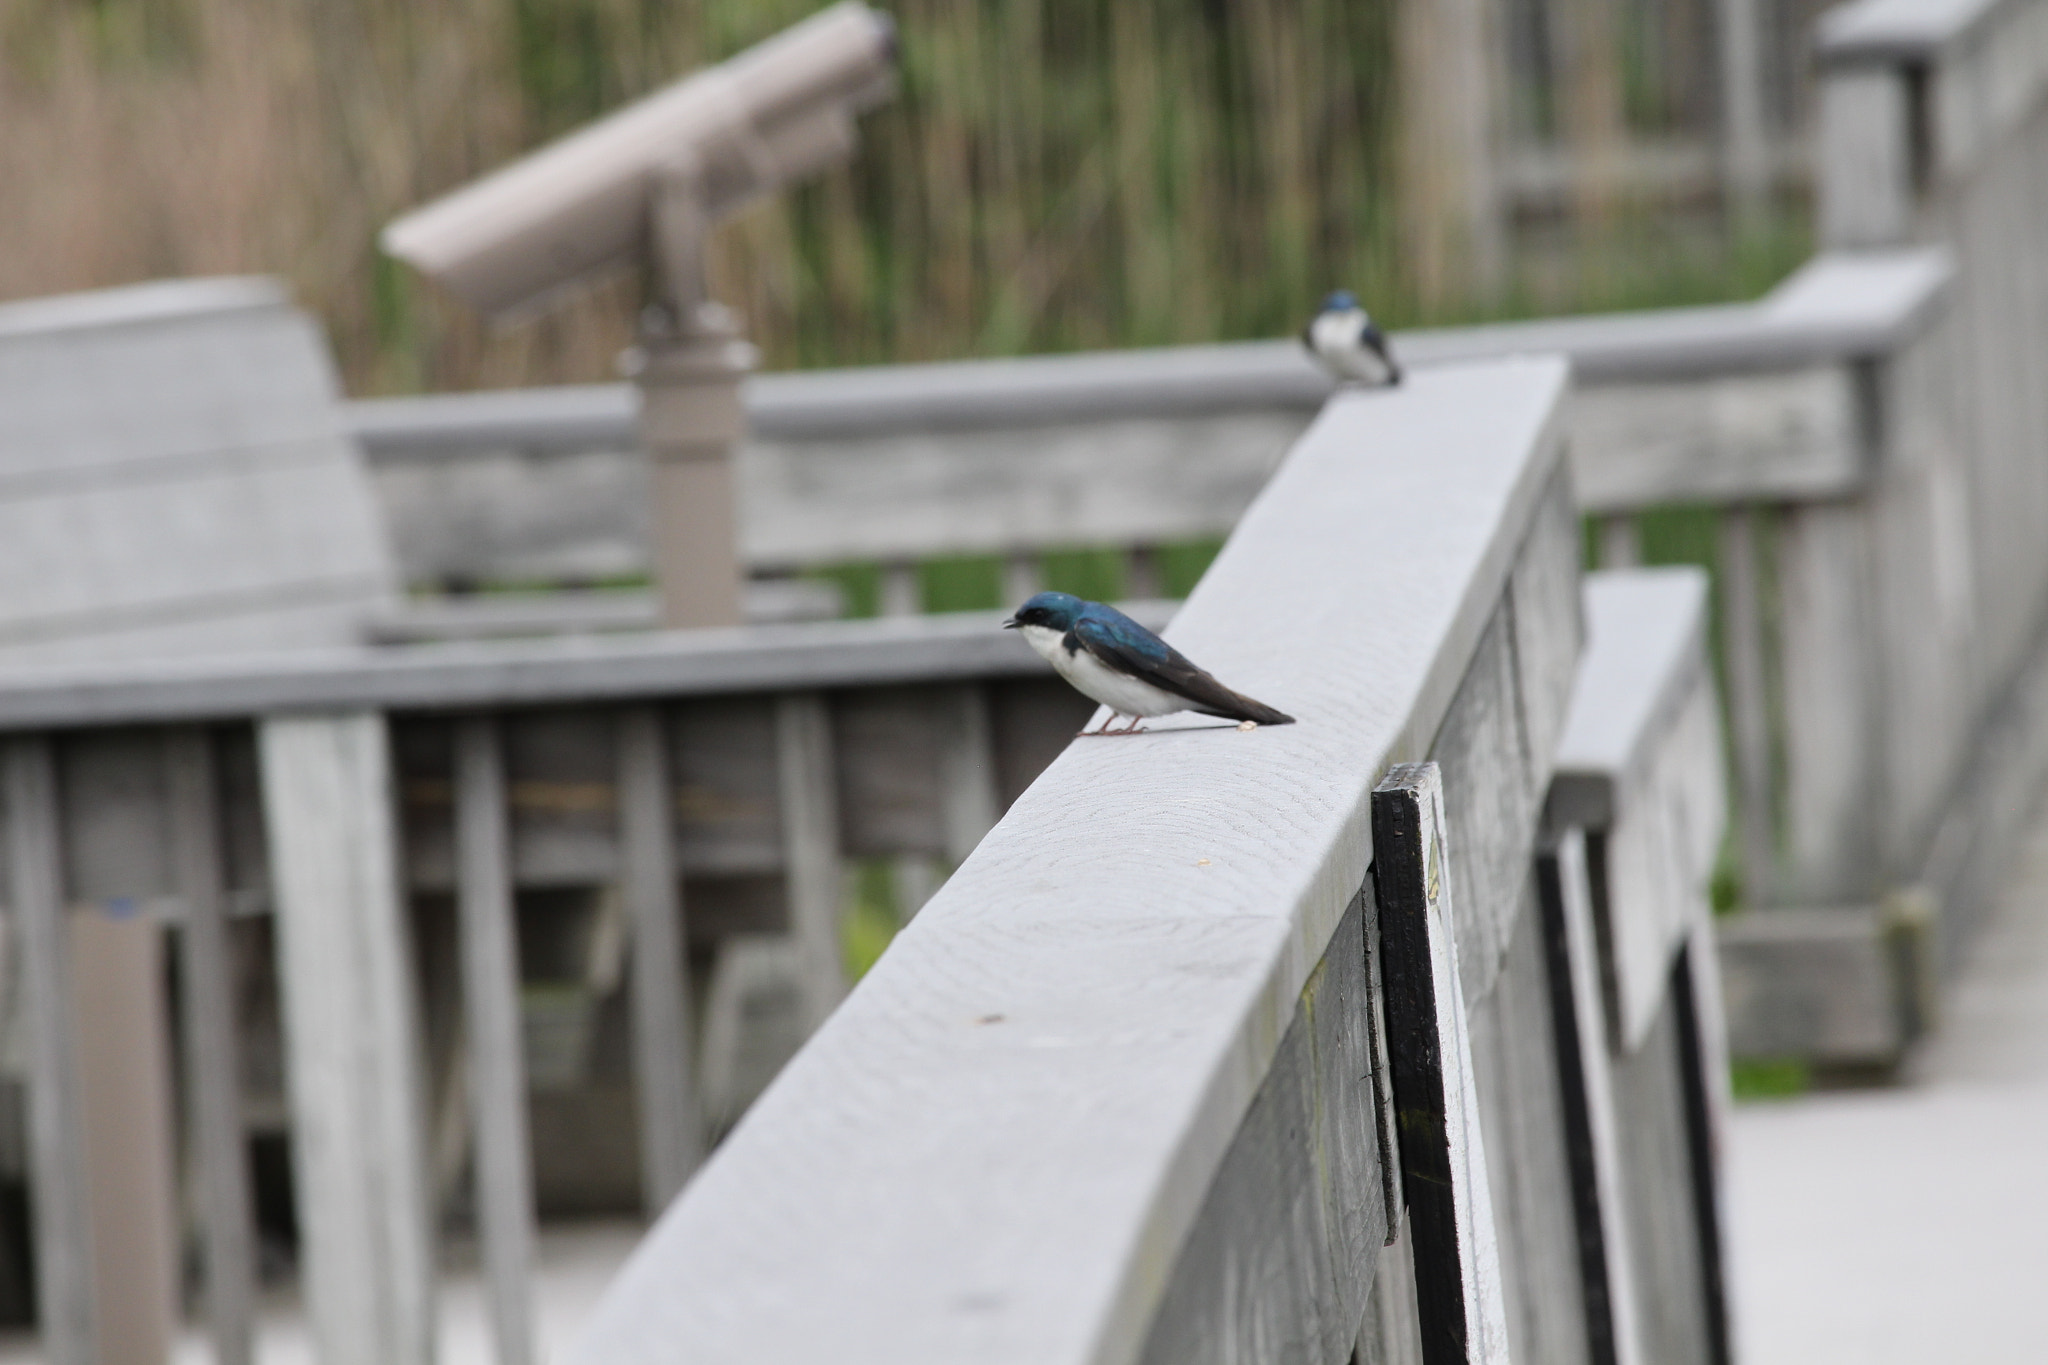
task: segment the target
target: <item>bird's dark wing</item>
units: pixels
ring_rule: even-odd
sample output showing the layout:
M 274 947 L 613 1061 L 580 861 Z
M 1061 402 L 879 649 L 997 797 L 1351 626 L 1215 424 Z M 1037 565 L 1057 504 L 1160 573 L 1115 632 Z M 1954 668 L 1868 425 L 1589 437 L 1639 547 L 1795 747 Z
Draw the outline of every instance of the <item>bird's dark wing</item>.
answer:
M 1304 325 L 1299 335 L 1301 344 L 1314 355 L 1316 351 L 1313 336 L 1313 329 L 1315 320 L 1312 316 L 1308 323 Z
M 1294 718 L 1227 688 L 1143 626 L 1111 608 L 1096 606 L 1085 612 L 1073 625 L 1069 636 L 1107 666 L 1150 683 L 1188 701 L 1190 709 L 1206 714 L 1265 725 L 1290 724 Z
M 1360 335 L 1361 344 L 1375 354 L 1387 368 L 1389 385 L 1398 385 L 1402 378 L 1402 371 L 1392 356 L 1390 347 L 1384 334 L 1376 324 L 1368 318 L 1362 325 Z

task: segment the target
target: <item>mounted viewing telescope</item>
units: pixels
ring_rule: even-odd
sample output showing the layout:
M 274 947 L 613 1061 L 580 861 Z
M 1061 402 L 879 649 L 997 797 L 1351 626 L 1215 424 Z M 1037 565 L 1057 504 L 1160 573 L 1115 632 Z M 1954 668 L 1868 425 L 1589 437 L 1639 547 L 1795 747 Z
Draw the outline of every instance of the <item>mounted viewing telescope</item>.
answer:
M 711 229 L 752 203 L 850 157 L 858 145 L 854 118 L 893 93 L 896 59 L 895 25 L 857 0 L 846 0 L 715 67 L 703 70 L 387 226 L 381 246 L 484 314 L 506 319 L 537 314 L 563 294 L 603 276 L 649 263 L 655 267 L 657 295 L 641 313 L 639 342 L 621 361 L 641 392 L 640 432 L 651 459 L 652 551 L 665 626 L 734 626 L 744 621 L 744 577 L 737 540 L 732 457 L 745 425 L 739 383 L 758 361 L 731 311 L 706 299 L 703 252 Z
M 694 74 L 386 226 L 381 246 L 483 313 L 499 317 L 538 311 L 562 291 L 650 258 L 669 274 L 672 249 L 696 250 L 703 231 L 759 199 L 849 158 L 858 144 L 853 118 L 893 93 L 896 49 L 894 25 L 886 16 L 847 0 L 712 68 Z

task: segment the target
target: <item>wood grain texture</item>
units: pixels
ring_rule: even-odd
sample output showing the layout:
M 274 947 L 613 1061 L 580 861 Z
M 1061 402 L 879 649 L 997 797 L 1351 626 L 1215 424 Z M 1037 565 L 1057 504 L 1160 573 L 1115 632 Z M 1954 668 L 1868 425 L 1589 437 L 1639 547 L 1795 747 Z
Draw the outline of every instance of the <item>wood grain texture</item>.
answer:
M 42 1348 L 54 1365 L 88 1365 L 99 1360 L 82 1111 L 75 1054 L 71 956 L 65 911 L 56 774 L 49 739 L 33 735 L 9 741 L 4 752 L 10 907 L 22 936 L 23 979 L 29 1050 L 28 1139 L 35 1227 L 37 1309 Z
M 320 1357 L 331 1365 L 427 1365 L 433 1359 L 433 1278 L 415 998 L 407 932 L 399 897 L 398 845 L 386 725 L 376 713 L 265 719 L 258 730 L 265 812 L 274 886 L 279 975 L 284 998 L 296 1193 L 309 1315 Z
M 1366 940 L 1378 916 L 1370 896 L 1362 892 L 1340 922 L 1321 962 L 1309 977 L 1273 1061 L 1222 1162 L 1178 1258 L 1139 1359 L 1157 1365 L 1274 1360 L 1343 1363 L 1352 1351 L 1389 1224 L 1376 1130 Z
M 1434 764 L 1396 765 L 1373 794 L 1374 879 L 1380 904 L 1389 1038 L 1408 1216 L 1414 1237 L 1414 1261 L 1424 1360 L 1431 1365 L 1506 1362 L 1510 1357 L 1509 1320 L 1488 1155 L 1453 921 L 1455 872 L 1449 856 L 1441 776 Z
M 454 769 L 459 874 L 457 900 L 478 1223 L 493 1340 L 500 1365 L 530 1365 L 535 1358 L 534 1328 L 529 1306 L 532 1294 L 534 1222 L 516 908 L 512 892 L 510 821 L 499 726 L 491 716 L 470 716 L 456 722 Z
M 1366 873 L 1370 789 L 1389 758 L 1419 754 L 1438 729 L 1494 610 L 1558 458 L 1552 423 L 1563 375 L 1551 361 L 1439 369 L 1398 392 L 1338 397 L 1288 457 L 1175 622 L 1170 638 L 1221 676 L 1303 718 L 1247 734 L 1198 722 L 1170 723 L 1140 741 L 1075 741 L 1022 796 L 744 1118 L 614 1283 L 569 1358 L 756 1360 L 828 1353 L 843 1361 L 1133 1361 L 1222 1160 L 1275 1055 L 1302 989 Z M 856 1228 L 862 1255 L 842 1254 Z
M 225 905 L 218 777 L 211 734 L 201 729 L 183 727 L 164 736 L 164 769 L 175 883 L 185 908 L 179 931 L 183 1056 L 190 1130 L 202 1187 L 204 1254 L 204 1303 L 215 1354 L 221 1365 L 251 1365 L 256 1269 L 255 1230 L 247 1144 L 242 1115 L 242 1051 Z

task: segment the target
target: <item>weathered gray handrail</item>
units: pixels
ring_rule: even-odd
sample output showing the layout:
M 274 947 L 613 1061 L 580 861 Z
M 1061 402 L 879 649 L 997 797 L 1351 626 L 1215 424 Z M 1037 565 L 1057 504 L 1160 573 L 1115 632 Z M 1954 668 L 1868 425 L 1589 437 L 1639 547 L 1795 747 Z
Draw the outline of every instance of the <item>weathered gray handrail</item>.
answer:
M 746 406 L 754 435 L 763 440 L 854 438 L 907 432 L 990 429 L 1266 408 L 1314 410 L 1334 387 L 1293 340 L 764 375 L 749 381 Z M 1393 339 L 1400 354 L 1416 365 L 1459 363 L 1514 354 L 1557 353 L 1570 357 L 1577 382 L 1597 384 L 1727 373 L 1749 373 L 1863 358 L 1898 349 L 1938 301 L 1947 268 L 1937 254 L 1909 254 L 1889 259 L 1823 258 L 1760 302 L 1403 332 Z M 447 459 L 469 451 L 513 448 L 538 452 L 630 447 L 635 441 L 635 400 L 629 384 L 607 384 L 359 400 L 347 404 L 348 423 L 373 463 Z
M 1244 1125 L 1272 1078 L 1308 1065 L 1301 1011 L 1317 999 L 1318 966 L 1367 873 L 1369 796 L 1388 762 L 1443 750 L 1461 897 L 1461 965 L 1476 1000 L 1492 986 L 1520 900 L 1534 815 L 1532 786 L 1561 714 L 1576 640 L 1570 524 L 1556 476 L 1561 364 L 1528 359 L 1423 372 L 1395 399 L 1368 393 L 1335 399 L 1251 509 L 1174 626 L 1173 640 L 1238 685 L 1288 707 L 1301 723 L 1247 734 L 1198 720 L 1140 740 L 1074 744 L 992 832 L 742 1122 L 617 1280 L 574 1357 L 589 1360 L 1060 1361 L 1221 1358 L 1273 1329 L 1306 1338 L 1318 1359 L 1348 1351 L 1386 1217 L 1374 1217 L 1373 1135 L 1343 1119 L 1338 1134 L 1260 1127 L 1278 1146 L 1239 1150 Z M 1328 1239 L 1287 1221 L 1281 1198 L 1230 1212 L 1212 1204 L 1248 1159 L 1330 1209 L 1344 1233 Z M 1303 1257 L 1301 1274 L 1240 1278 L 1229 1269 L 1272 1236 Z M 1328 1112 L 1357 1114 L 1358 1076 L 1345 1061 L 1332 1073 Z M 1317 1018 L 1348 1038 L 1347 1005 L 1336 995 Z M 1357 971 L 1332 951 L 1329 990 Z M 1340 1168 L 1371 1184 L 1333 1186 Z
M 190 721 L 349 708 L 446 710 L 540 702 L 596 701 L 647 695 L 688 696 L 779 688 L 836 687 L 1010 676 L 1046 676 L 1051 669 L 1018 638 L 999 629 L 1000 613 L 952 613 L 938 616 L 452 646 L 318 651 L 100 669 L 20 669 L 0 671 L 0 730 Z M 1126 604 L 1137 619 L 1161 626 L 1171 613 L 1172 603 Z
M 1078 544 L 1126 550 L 1225 535 L 1330 387 L 1293 342 L 762 376 L 749 392 L 753 436 L 740 453 L 743 557 L 760 574 L 863 558 L 894 566 L 885 608 L 916 610 L 915 560 L 951 553 L 1009 555 L 1008 596 L 1029 595 L 1039 552 Z M 1417 366 L 1534 352 L 1566 352 L 1580 380 L 1565 413 L 1578 498 L 1588 511 L 1616 512 L 1669 502 L 1838 497 L 1869 476 L 1855 370 L 1918 336 L 1939 311 L 1950 269 L 1938 251 L 1822 257 L 1758 303 L 1402 334 L 1396 345 Z M 348 414 L 370 458 L 408 579 L 597 577 L 645 569 L 644 463 L 633 453 L 631 395 L 618 386 L 361 401 Z M 1157 591 L 1144 555 L 1134 558 L 1132 596 Z

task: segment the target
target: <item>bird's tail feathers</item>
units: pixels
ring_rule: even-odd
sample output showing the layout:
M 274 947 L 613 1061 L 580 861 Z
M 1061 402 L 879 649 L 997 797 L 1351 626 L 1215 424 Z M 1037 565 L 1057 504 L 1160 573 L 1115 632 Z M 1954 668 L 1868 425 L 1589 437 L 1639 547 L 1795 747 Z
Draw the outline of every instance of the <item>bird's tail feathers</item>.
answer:
M 1292 716 L 1238 693 L 1230 692 L 1231 706 L 1202 707 L 1196 708 L 1203 713 L 1241 722 L 1250 721 L 1262 726 L 1291 724 L 1296 722 Z

